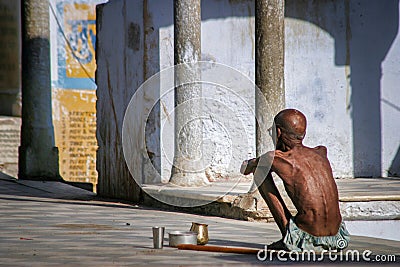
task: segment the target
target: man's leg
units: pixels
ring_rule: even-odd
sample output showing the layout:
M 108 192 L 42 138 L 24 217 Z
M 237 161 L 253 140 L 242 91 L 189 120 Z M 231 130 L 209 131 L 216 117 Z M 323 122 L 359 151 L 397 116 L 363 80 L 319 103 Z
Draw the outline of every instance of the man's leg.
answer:
M 281 232 L 283 237 L 285 236 L 286 232 L 286 228 L 290 218 L 291 214 L 283 200 L 273 180 L 271 172 L 269 172 L 267 176 L 261 183 L 256 181 L 260 181 L 263 179 L 257 179 L 264 175 L 261 170 L 257 170 L 254 175 L 255 175 L 255 181 L 258 186 L 258 190 L 268 206 L 272 214 L 274 219 L 278 226 Z

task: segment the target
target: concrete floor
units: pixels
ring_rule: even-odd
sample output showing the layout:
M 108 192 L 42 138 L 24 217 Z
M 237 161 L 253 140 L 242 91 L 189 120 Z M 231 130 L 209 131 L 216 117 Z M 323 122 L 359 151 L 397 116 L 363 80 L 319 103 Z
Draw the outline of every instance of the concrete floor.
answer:
M 209 224 L 210 245 L 244 247 L 262 249 L 266 245 L 281 238 L 275 223 L 252 222 L 158 210 L 111 201 L 98 200 L 92 193 L 67 185 L 55 182 L 22 181 L 0 176 L 0 266 L 46 266 L 51 265 L 74 266 L 119 266 L 123 265 L 138 266 L 143 265 L 160 266 L 164 265 L 195 266 L 210 265 L 215 266 L 238 265 L 242 266 L 271 264 L 269 260 L 261 261 L 254 255 L 247 255 L 179 250 L 168 246 L 168 235 L 165 236 L 164 249 L 158 250 L 152 249 L 152 240 L 151 227 L 155 225 L 166 226 L 166 232 L 177 230 L 189 230 L 192 221 Z M 371 250 L 372 254 L 367 258 L 376 263 L 377 255 L 384 256 L 388 260 L 391 255 L 400 255 L 400 242 L 374 238 L 353 236 L 349 249 L 359 250 L 361 263 L 363 260 L 361 254 L 366 250 Z M 333 261 L 326 257 L 321 261 L 317 259 L 315 263 L 330 263 L 353 264 L 355 263 L 337 259 Z M 275 257 L 272 263 L 278 264 L 299 263 L 290 259 L 282 262 Z M 396 256 L 390 264 L 400 263 L 400 257 Z

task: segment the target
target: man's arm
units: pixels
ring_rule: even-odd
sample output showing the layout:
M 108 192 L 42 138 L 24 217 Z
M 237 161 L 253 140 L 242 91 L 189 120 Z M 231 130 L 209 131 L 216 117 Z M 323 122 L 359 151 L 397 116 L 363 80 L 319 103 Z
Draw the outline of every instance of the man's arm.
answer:
M 261 168 L 270 168 L 274 159 L 274 151 L 271 151 L 264 154 L 259 157 L 244 161 L 242 164 L 240 172 L 245 175 L 247 175 L 251 173 L 254 173 L 258 167 Z

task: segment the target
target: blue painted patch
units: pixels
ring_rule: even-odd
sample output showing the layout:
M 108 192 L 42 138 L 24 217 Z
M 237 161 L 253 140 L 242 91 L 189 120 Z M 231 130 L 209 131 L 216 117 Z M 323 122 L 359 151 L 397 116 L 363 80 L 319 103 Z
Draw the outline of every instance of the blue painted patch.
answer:
M 57 38 L 58 42 L 57 51 L 57 66 L 58 80 L 52 81 L 53 87 L 64 89 L 84 89 L 93 90 L 97 88 L 94 77 L 95 55 L 96 34 L 93 29 L 96 25 L 96 20 L 75 19 L 77 20 L 67 19 L 65 24 L 65 19 L 64 8 L 66 4 L 70 5 L 75 3 L 91 5 L 96 3 L 90 3 L 79 1 L 62 1 L 57 3 L 56 8 L 57 24 Z M 69 61 L 70 66 L 68 67 L 67 63 L 68 52 L 71 59 Z M 72 30 L 66 31 L 66 27 Z M 71 62 L 75 65 L 71 67 Z M 78 74 L 74 73 L 78 70 Z M 69 76 L 66 72 L 69 71 Z

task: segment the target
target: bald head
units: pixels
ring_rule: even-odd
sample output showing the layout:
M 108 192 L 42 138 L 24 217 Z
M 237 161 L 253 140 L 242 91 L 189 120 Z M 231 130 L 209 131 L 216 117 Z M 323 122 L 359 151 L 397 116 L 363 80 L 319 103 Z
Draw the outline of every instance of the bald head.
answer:
M 274 120 L 276 127 L 280 128 L 287 133 L 293 138 L 300 140 L 304 138 L 306 130 L 306 126 L 307 124 L 305 115 L 299 111 L 295 109 L 286 109 L 281 111 L 275 116 Z

